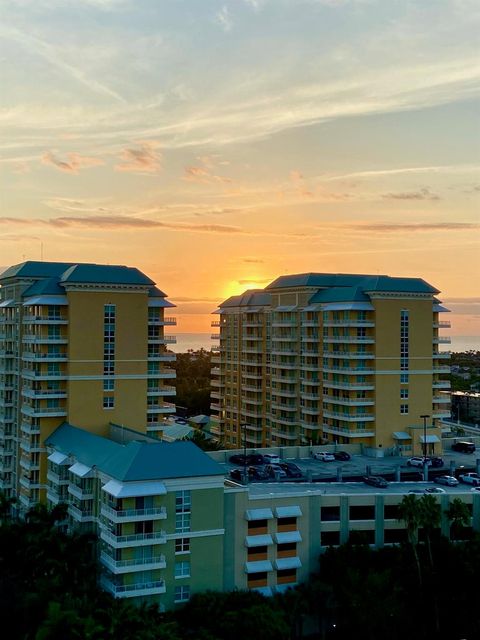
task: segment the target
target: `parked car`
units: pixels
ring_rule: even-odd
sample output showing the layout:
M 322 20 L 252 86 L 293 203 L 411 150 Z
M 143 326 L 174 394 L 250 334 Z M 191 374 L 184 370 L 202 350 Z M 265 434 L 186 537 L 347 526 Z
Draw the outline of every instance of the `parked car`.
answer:
M 459 482 L 455 477 L 447 475 L 441 475 L 443 476 L 438 476 L 435 480 L 436 483 L 441 484 L 448 486 L 456 486 L 460 483 Z
M 431 466 L 434 468 L 438 468 L 443 466 L 444 462 L 442 458 L 438 456 L 434 456 L 429 458 L 431 461 Z
M 267 464 L 265 467 L 265 473 L 266 473 L 268 477 L 273 478 L 279 477 L 280 478 L 286 478 L 287 474 L 285 470 L 279 465 L 281 464 L 272 463 L 274 464 Z
M 269 477 L 265 470 L 266 469 L 262 466 L 250 466 L 248 469 L 249 479 L 254 480 L 264 480 L 268 478 Z
M 335 457 L 332 453 L 324 452 L 314 452 L 316 453 L 312 453 L 312 457 L 317 460 L 323 461 L 324 462 L 328 462 L 335 461 Z
M 235 454 L 231 456 L 230 455 L 229 461 L 234 464 L 236 464 L 245 465 L 247 460 L 246 456 L 242 454 Z
M 412 457 L 407 460 L 407 466 L 410 466 L 419 467 L 423 468 L 425 462 L 428 466 L 432 466 L 432 462 L 430 458 L 418 457 Z
M 280 467 L 285 471 L 288 477 L 297 478 L 299 478 L 303 476 L 303 474 L 300 468 L 294 463 L 288 462 L 284 462 L 286 463 L 280 463 Z
M 247 456 L 247 464 L 252 465 L 261 465 L 265 464 L 265 460 L 263 455 L 261 454 L 250 454 L 248 455 Z
M 363 480 L 366 484 L 379 488 L 387 488 L 389 483 L 382 477 L 378 476 L 365 476 L 364 478 L 363 476 Z
M 425 489 L 425 493 L 430 494 L 435 494 L 446 493 L 445 489 L 441 489 L 443 488 L 432 486 L 434 487 L 429 487 Z
M 263 454 L 263 459 L 266 464 L 279 464 L 281 461 L 278 455 L 274 454 L 272 454 L 266 453 L 268 454 Z
M 460 475 L 459 476 L 459 480 L 464 483 L 466 484 L 470 484 L 474 486 L 479 486 L 480 484 L 480 477 L 477 473 L 471 472 L 470 472 Z
M 466 441 L 458 441 L 452 445 L 452 450 L 459 452 L 466 453 L 474 453 L 476 449 L 476 445 L 472 442 Z
M 474 486 L 476 487 L 472 487 L 471 491 L 473 492 L 480 493 L 480 486 Z
M 343 451 L 338 451 L 338 452 L 333 453 L 335 460 L 343 461 L 347 461 L 351 459 L 351 455 L 347 452 Z
M 245 470 L 236 468 L 231 470 L 229 474 L 231 478 L 231 479 L 242 482 L 241 481 L 243 480 L 243 475 L 244 471 Z
M 426 489 L 413 489 L 408 491 L 409 494 L 424 494 L 426 493 Z

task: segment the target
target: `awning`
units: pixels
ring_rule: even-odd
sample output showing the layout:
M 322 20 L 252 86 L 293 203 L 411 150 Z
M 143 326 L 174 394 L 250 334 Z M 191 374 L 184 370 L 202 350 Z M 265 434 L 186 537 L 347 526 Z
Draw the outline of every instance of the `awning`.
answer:
M 297 307 L 297 305 L 289 305 L 287 306 L 279 306 L 275 308 L 272 309 L 273 312 L 289 312 L 295 310 Z
M 163 298 L 149 298 L 148 301 L 148 306 L 149 308 L 156 307 L 161 307 L 166 308 L 175 307 L 176 305 L 167 300 Z
M 397 432 L 393 432 L 393 438 L 397 440 L 411 440 L 411 436 L 407 433 L 403 431 L 399 431 Z
M 274 533 L 274 538 L 277 544 L 295 543 L 303 541 L 299 531 L 291 531 L 289 532 L 284 532 Z
M 252 562 L 245 562 L 245 573 L 251 573 L 266 572 L 274 570 L 273 569 L 272 563 L 269 561 L 256 561 Z
M 45 295 L 33 296 L 35 297 L 28 298 L 23 302 L 23 306 L 40 305 L 49 305 L 66 306 L 68 305 L 68 301 L 66 296 Z
M 299 506 L 295 505 L 290 506 L 278 507 L 275 508 L 275 514 L 277 518 L 293 517 L 297 517 L 302 516 L 302 512 Z
M 433 308 L 433 312 L 450 312 L 450 309 L 447 308 L 442 305 L 437 304 L 435 305 L 434 303 Z
M 111 480 L 102 487 L 103 490 L 114 497 L 119 498 L 135 497 L 157 495 L 165 495 L 167 492 L 165 485 L 162 483 L 157 481 L 149 482 L 129 482 L 125 484 L 115 480 Z
M 302 312 L 317 311 L 321 310 L 321 304 L 312 304 L 302 309 Z
M 245 543 L 246 547 L 250 548 L 254 547 L 265 546 L 273 544 L 273 540 L 271 535 L 264 534 L 266 535 L 246 536 Z
M 0 303 L 0 308 L 13 307 L 15 306 L 15 301 L 12 299 L 6 299 Z
M 68 463 L 68 456 L 58 451 L 54 451 L 49 457 L 48 455 L 48 460 L 54 463 L 55 464 L 62 465 L 60 464 Z
M 278 558 L 274 561 L 276 570 L 280 570 L 294 569 L 301 568 L 302 564 L 299 557 L 288 557 L 286 558 Z
M 92 477 L 93 473 L 93 469 L 79 462 L 78 461 L 67 470 L 73 474 L 81 478 Z
M 429 444 L 434 443 L 439 443 L 440 439 L 435 435 L 429 435 L 423 436 L 424 435 L 420 436 L 420 442 L 423 443 Z
M 269 519 L 273 519 L 273 513 L 271 509 L 253 509 L 249 510 L 246 510 L 246 514 L 245 516 L 248 521 L 259 520 Z

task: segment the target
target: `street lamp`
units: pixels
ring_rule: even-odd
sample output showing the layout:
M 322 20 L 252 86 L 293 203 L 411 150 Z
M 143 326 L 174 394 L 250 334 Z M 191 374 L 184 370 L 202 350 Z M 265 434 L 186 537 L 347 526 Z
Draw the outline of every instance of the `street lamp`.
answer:
M 247 454 L 246 456 L 247 447 L 246 430 L 247 424 L 242 424 L 243 437 L 244 459 L 244 473 L 243 478 L 245 486 L 248 482 L 247 465 Z
M 430 418 L 430 415 L 422 415 L 419 417 L 423 419 L 424 438 L 423 447 L 423 454 L 424 460 L 426 459 L 427 455 L 427 433 L 426 435 L 427 427 L 427 419 Z

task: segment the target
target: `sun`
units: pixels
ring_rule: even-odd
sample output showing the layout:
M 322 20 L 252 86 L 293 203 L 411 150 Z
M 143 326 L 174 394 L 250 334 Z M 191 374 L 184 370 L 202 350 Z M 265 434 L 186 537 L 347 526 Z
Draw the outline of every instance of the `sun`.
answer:
M 254 277 L 249 277 L 243 279 L 237 280 L 233 280 L 226 283 L 222 290 L 222 295 L 224 299 L 234 296 L 239 295 L 250 289 L 257 289 L 265 287 L 265 280 L 260 277 L 258 279 Z

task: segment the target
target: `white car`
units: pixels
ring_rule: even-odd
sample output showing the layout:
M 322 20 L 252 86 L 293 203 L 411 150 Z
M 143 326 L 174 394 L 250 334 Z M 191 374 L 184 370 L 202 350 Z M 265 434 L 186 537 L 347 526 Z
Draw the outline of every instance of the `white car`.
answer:
M 478 474 L 473 472 L 469 472 L 461 475 L 459 475 L 459 480 L 464 483 L 469 484 L 470 484 L 476 487 L 480 485 L 480 477 Z
M 274 454 L 270 454 L 266 453 L 268 454 L 263 454 L 263 458 L 265 463 L 268 464 L 279 464 L 281 461 L 278 455 Z
M 316 453 L 312 453 L 312 457 L 317 460 L 325 462 L 330 462 L 335 461 L 335 457 L 332 453 L 324 452 L 314 452 Z
M 411 466 L 423 468 L 424 462 L 428 465 L 426 466 L 432 466 L 432 460 L 428 458 L 418 457 L 412 457 L 407 460 L 407 466 Z

